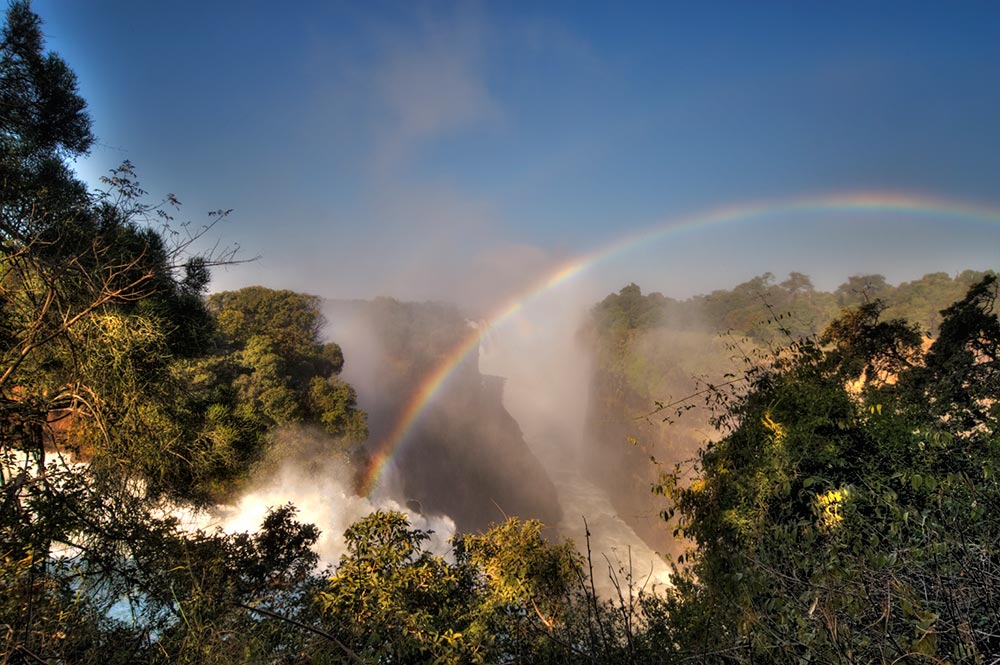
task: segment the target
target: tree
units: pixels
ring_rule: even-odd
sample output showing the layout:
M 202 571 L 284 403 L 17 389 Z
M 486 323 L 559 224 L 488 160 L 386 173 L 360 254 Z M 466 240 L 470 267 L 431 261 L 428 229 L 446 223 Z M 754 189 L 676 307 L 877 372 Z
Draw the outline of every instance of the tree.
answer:
M 167 370 L 174 355 L 195 355 L 212 333 L 212 322 L 201 300 L 211 264 L 226 257 L 191 256 L 188 251 L 200 230 L 181 237 L 152 227 L 172 220 L 165 208 L 177 203 L 171 195 L 163 204 L 147 205 L 131 164 L 126 163 L 104 179 L 107 191 L 91 194 L 71 173 L 67 161 L 85 154 L 93 140 L 85 102 L 77 93 L 75 75 L 57 55 L 45 52 L 40 21 L 24 1 L 9 6 L 0 44 L 0 189 L 0 344 L 0 420 L 4 429 L 16 433 L 4 450 L 29 450 L 39 468 L 45 468 L 44 440 L 53 440 L 50 422 L 73 423 L 75 449 L 94 459 L 93 470 L 130 468 L 158 488 L 180 461 L 192 458 L 179 444 L 176 405 L 183 394 Z M 214 221 L 227 214 L 218 210 Z
M 810 340 L 791 345 L 765 366 L 756 368 L 733 394 L 720 396 L 722 407 L 715 420 L 722 437 L 699 454 L 697 478 L 685 486 L 679 472 L 665 478 L 661 490 L 673 499 L 678 532 L 695 543 L 676 572 L 677 588 L 668 605 L 670 639 L 679 651 L 709 661 L 744 662 L 898 662 L 921 659 L 973 662 L 1000 653 L 1000 643 L 990 628 L 1000 620 L 996 605 L 998 563 L 991 554 L 1000 542 L 1000 488 L 995 475 L 1000 456 L 995 442 L 997 387 L 993 377 L 1000 328 L 992 311 L 996 281 L 991 277 L 972 287 L 965 298 L 942 312 L 941 335 L 920 360 L 920 335 L 911 323 L 881 320 L 882 305 L 875 300 L 847 314 L 828 328 L 821 345 Z
M 345 534 L 348 548 L 325 588 L 316 595 L 322 610 L 322 630 L 340 641 L 344 662 L 443 663 L 489 663 L 512 662 L 560 663 L 582 659 L 604 662 L 629 662 L 623 629 L 611 608 L 588 593 L 581 559 L 570 544 L 550 545 L 541 535 L 540 522 L 510 519 L 480 535 L 458 536 L 453 542 L 453 561 L 425 550 L 430 532 L 410 528 L 407 518 L 399 513 L 376 512 L 351 526 Z
M 94 414 L 100 407 L 81 371 L 80 341 L 90 323 L 116 306 L 148 296 L 155 274 L 144 249 L 124 251 L 101 234 L 101 212 L 92 205 L 83 185 L 72 176 L 63 159 L 85 153 L 92 141 L 85 104 L 76 92 L 75 78 L 60 58 L 44 52 L 39 19 L 25 2 L 16 2 L 8 9 L 0 51 L 0 86 L 3 104 L 0 113 L 0 141 L 2 148 L 0 183 L 0 306 L 0 427 L 9 433 L 2 450 L 6 456 L 17 448 L 30 454 L 38 467 L 44 467 L 43 434 L 53 413 L 73 409 Z M 10 481 L 6 465 L 0 472 L 5 485 Z M 4 501 L 16 501 L 15 495 L 7 494 Z
M 619 330 L 623 331 L 653 327 L 663 322 L 669 307 L 675 302 L 658 293 L 653 293 L 643 296 L 640 287 L 632 282 L 615 294 L 608 295 L 603 301 L 593 308 L 592 314 L 602 330 Z
M 884 276 L 879 274 L 871 275 L 853 275 L 844 283 L 839 286 L 835 292 L 838 304 L 842 307 L 857 304 L 861 302 L 869 302 L 883 297 L 890 288 Z
M 344 451 L 367 438 L 366 414 L 357 407 L 355 390 L 338 378 L 344 362 L 343 354 L 338 344 L 321 342 L 320 335 L 324 321 L 319 311 L 320 298 L 314 296 L 259 287 L 248 287 L 238 291 L 213 294 L 208 298 L 208 305 L 219 324 L 223 346 L 228 352 L 239 401 L 248 405 L 263 415 L 269 427 L 301 422 L 315 423 L 340 440 Z
M 925 362 L 907 374 L 903 386 L 912 391 L 909 396 L 919 408 L 938 418 L 940 425 L 957 438 L 973 440 L 994 436 L 1000 410 L 994 397 L 1000 393 L 1000 324 L 996 315 L 997 279 L 995 275 L 987 275 L 969 289 L 965 297 L 941 312 L 942 321 L 937 339 L 926 355 Z
M 793 295 L 812 292 L 815 290 L 810 278 L 805 274 L 792 271 L 786 280 L 779 285 L 788 291 Z
M 39 17 L 32 12 L 28 1 L 16 1 L 9 6 L 0 44 L 0 181 L 3 194 L 0 205 L 0 232 L 8 239 L 23 245 L 31 242 L 44 230 L 59 226 L 67 227 L 65 216 L 67 212 L 83 211 L 86 206 L 86 189 L 71 174 L 64 160 L 86 154 L 93 142 L 90 118 L 86 111 L 86 102 L 78 95 L 75 75 L 58 55 L 45 52 Z
M 108 191 L 92 195 L 71 173 L 67 160 L 85 153 L 91 143 L 90 122 L 70 69 L 56 56 L 44 51 L 39 19 L 24 1 L 9 6 L 0 44 L 0 430 L 0 661 L 6 662 L 151 662 L 174 647 L 191 660 L 212 636 L 219 654 L 233 654 L 233 626 L 250 633 L 271 625 L 232 604 L 258 602 L 266 591 L 269 602 L 280 602 L 282 591 L 303 585 L 314 564 L 315 528 L 296 523 L 290 511 L 276 511 L 256 536 L 191 533 L 167 515 L 181 500 L 207 496 L 209 488 L 232 471 L 219 421 L 196 404 L 180 366 L 200 353 L 215 329 L 201 299 L 215 257 L 192 256 L 187 252 L 198 233 L 174 235 L 166 228 L 175 199 L 149 206 L 128 163 L 104 180 Z M 133 622 L 116 619 L 122 603 L 130 603 Z M 249 639 L 238 646 L 241 653 L 249 653 Z

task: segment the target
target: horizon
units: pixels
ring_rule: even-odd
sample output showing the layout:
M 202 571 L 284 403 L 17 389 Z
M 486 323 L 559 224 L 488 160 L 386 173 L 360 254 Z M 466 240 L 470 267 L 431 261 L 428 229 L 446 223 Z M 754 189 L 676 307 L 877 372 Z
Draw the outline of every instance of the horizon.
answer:
M 50 47 L 72 64 L 90 109 L 99 143 L 76 169 L 90 185 L 125 158 L 132 161 L 152 199 L 174 192 L 185 204 L 179 217 L 199 224 L 204 210 L 236 209 L 211 242 L 238 243 L 251 263 L 214 271 L 212 290 L 229 290 L 257 283 L 335 298 L 441 300 L 493 311 L 563 266 L 633 235 L 713 210 L 758 202 L 888 191 L 1000 210 L 995 184 L 1000 173 L 1000 94 L 992 84 L 1000 74 L 999 8 L 983 3 L 954 8 L 850 3 L 811 7 L 785 3 L 688 8 L 646 3 L 625 10 L 584 4 L 521 5 L 373 3 L 360 6 L 308 2 L 278 11 L 263 3 L 155 6 L 102 0 L 84 5 L 35 0 Z M 851 274 L 880 273 L 895 284 L 933 272 L 996 268 L 1000 230 L 948 219 L 895 219 L 860 214 L 756 220 L 683 241 L 653 242 L 587 276 L 590 293 L 612 292 L 631 282 L 678 298 L 735 285 L 764 272 L 810 274 L 818 288 L 830 289 Z

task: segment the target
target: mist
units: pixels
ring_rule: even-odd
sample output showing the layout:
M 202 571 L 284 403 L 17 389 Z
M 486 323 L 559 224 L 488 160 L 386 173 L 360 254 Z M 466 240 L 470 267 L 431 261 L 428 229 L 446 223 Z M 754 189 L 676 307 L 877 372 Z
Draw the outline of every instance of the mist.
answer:
M 669 583 L 669 570 L 664 560 L 664 549 L 656 550 L 638 534 L 628 520 L 622 518 L 609 490 L 590 474 L 593 440 L 586 430 L 592 407 L 592 379 L 591 352 L 584 335 L 592 305 L 589 284 L 539 296 L 490 333 L 479 349 L 480 370 L 506 377 L 504 405 L 521 426 L 530 445 L 554 483 L 563 516 L 554 526 L 553 538 L 572 540 L 582 554 L 593 562 L 595 587 L 610 598 L 617 591 L 612 580 L 624 585 L 627 579 L 649 590 Z M 641 487 L 618 488 L 620 494 L 637 493 L 652 496 Z M 649 506 L 650 515 L 658 512 Z M 623 438 L 618 444 L 627 445 Z
M 550 278 L 567 264 L 522 246 L 498 248 L 492 259 L 505 268 L 466 281 L 433 300 L 407 301 L 400 293 L 427 294 L 462 270 L 462 259 L 424 272 L 395 297 L 324 300 L 325 336 L 341 346 L 346 362 L 341 377 L 356 389 L 359 406 L 368 413 L 370 436 L 351 465 L 325 458 L 301 442 L 317 435 L 302 431 L 280 433 L 278 451 L 250 492 L 219 512 L 219 523 L 227 530 L 249 529 L 259 524 L 267 508 L 290 502 L 321 529 L 320 554 L 324 563 L 335 563 L 343 552 L 343 532 L 353 521 L 376 509 L 404 510 L 416 528 L 433 530 L 432 551 L 447 553 L 449 537 L 458 532 L 480 532 L 510 517 L 542 520 L 552 541 L 569 539 L 595 563 L 595 578 L 603 594 L 613 593 L 610 577 L 629 574 L 638 584 L 669 584 L 667 558 L 684 550 L 661 515 L 666 501 L 652 492 L 661 473 L 690 462 L 718 434 L 709 426 L 710 410 L 696 405 L 679 420 L 657 409 L 656 402 L 671 403 L 744 368 L 743 359 L 761 340 L 735 351 L 730 345 L 749 328 L 727 336 L 735 319 L 752 328 L 769 316 L 767 305 L 783 276 L 764 269 L 742 282 L 732 280 L 732 270 L 798 266 L 819 247 L 787 250 L 780 261 L 769 252 L 730 261 L 743 230 L 735 227 L 658 243 L 659 253 L 641 245 L 587 265 L 575 277 L 553 285 Z M 601 363 L 602 332 L 595 330 L 595 307 L 627 284 L 641 280 L 643 292 L 662 291 L 654 300 L 662 310 L 656 326 L 630 333 L 629 385 L 623 386 Z M 840 265 L 914 278 L 932 269 L 950 270 L 966 239 L 943 245 L 937 259 L 908 256 L 909 244 L 888 242 L 899 220 L 889 220 L 883 233 L 873 234 L 869 260 L 849 257 Z M 369 494 L 360 497 L 357 477 L 398 426 L 410 399 L 469 336 L 477 338 L 473 349 L 453 367 L 391 453 Z M 831 278 L 840 263 L 816 260 L 817 289 L 832 291 L 850 275 Z M 751 302 L 742 313 L 726 310 L 729 294 L 743 290 Z M 659 270 L 651 270 L 646 255 L 663 257 Z M 803 334 L 817 334 L 817 324 L 801 321 Z M 977 252 L 968 252 L 971 267 L 977 267 Z M 729 261 L 727 272 L 711 269 Z M 838 232 L 853 227 L 851 219 Z
M 358 662 L 634 662 L 793 659 L 978 659 L 998 652 L 999 536 L 998 437 L 1000 176 L 1000 6 L 877 5 L 636 5 L 421 2 L 232 5 L 11 0 L 0 44 L 0 235 L 3 239 L 0 322 L 0 542 L 3 546 L 0 661 L 267 661 L 314 658 Z
M 269 510 L 288 504 L 296 506 L 298 521 L 314 524 L 320 529 L 320 536 L 315 546 L 320 567 L 335 566 L 347 551 L 343 534 L 352 523 L 376 511 L 397 511 L 406 514 L 412 528 L 430 532 L 431 536 L 425 544 L 427 550 L 440 556 L 448 556 L 451 550 L 449 541 L 455 533 L 455 523 L 445 515 L 427 515 L 387 496 L 372 498 L 359 496 L 352 487 L 352 469 L 340 458 L 323 453 L 328 435 L 317 429 L 301 427 L 287 427 L 274 433 L 274 450 L 246 491 L 232 504 L 217 506 L 207 515 L 200 516 L 195 524 L 202 528 L 218 528 L 231 533 L 256 531 Z

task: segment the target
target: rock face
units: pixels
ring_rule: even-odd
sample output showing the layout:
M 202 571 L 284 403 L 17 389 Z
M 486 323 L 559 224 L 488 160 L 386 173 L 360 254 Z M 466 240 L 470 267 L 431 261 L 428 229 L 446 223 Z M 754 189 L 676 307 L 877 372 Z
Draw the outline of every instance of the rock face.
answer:
M 519 426 L 502 405 L 502 381 L 499 377 L 481 376 L 479 382 L 463 379 L 462 384 L 444 394 L 441 406 L 433 406 L 397 455 L 398 467 L 404 470 L 402 482 L 406 495 L 420 501 L 426 512 L 445 512 L 453 517 L 460 529 L 481 529 L 504 519 L 505 515 L 539 519 L 552 525 L 559 520 L 560 512 L 554 486 L 526 444 Z
M 702 381 L 721 382 L 729 361 L 723 343 L 717 338 L 704 332 L 658 327 L 644 330 L 631 329 L 601 334 L 589 331 L 592 360 L 585 440 L 586 466 L 590 479 L 607 493 L 620 516 L 641 538 L 658 552 L 677 554 L 685 547 L 672 537 L 673 527 L 665 523 L 660 513 L 668 506 L 666 499 L 653 492 L 661 471 L 672 472 L 678 463 L 685 468 L 714 432 L 708 422 L 711 413 L 703 398 L 684 400 L 685 396 L 696 395 L 702 387 L 693 377 L 701 377 Z M 676 402 L 675 406 L 658 410 L 658 403 L 665 405 Z
M 509 516 L 539 519 L 553 525 L 562 516 L 553 484 L 525 442 L 519 426 L 503 406 L 504 379 L 479 373 L 478 354 L 474 348 L 452 371 L 392 455 L 395 490 L 401 501 L 412 501 L 428 514 L 443 513 L 452 517 L 460 531 L 478 531 Z M 455 349 L 475 331 L 456 308 L 438 303 L 402 303 L 388 298 L 371 301 L 328 302 L 325 307 L 331 338 L 343 347 L 345 358 L 344 378 L 357 388 L 360 405 L 369 413 L 369 453 L 382 444 L 405 411 L 408 401 L 441 363 L 447 361 Z
M 596 364 L 592 374 L 587 418 L 585 470 L 590 480 L 606 492 L 619 516 L 652 548 L 659 553 L 678 553 L 680 548 L 671 535 L 672 530 L 663 521 L 660 512 L 666 508 L 666 501 L 651 490 L 658 479 L 658 465 L 651 460 L 667 463 L 678 461 L 664 459 L 664 451 L 669 448 L 668 434 L 656 418 L 645 419 L 638 416 L 651 411 L 652 400 L 631 388 L 621 376 Z

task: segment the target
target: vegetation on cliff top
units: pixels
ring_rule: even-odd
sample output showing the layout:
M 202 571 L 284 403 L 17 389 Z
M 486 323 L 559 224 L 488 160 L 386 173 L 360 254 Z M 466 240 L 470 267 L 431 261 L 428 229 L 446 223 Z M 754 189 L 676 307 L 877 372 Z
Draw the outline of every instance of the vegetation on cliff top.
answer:
M 315 298 L 258 287 L 204 298 L 211 266 L 230 257 L 193 255 L 191 237 L 169 233 L 177 199 L 149 205 L 128 163 L 105 179 L 106 191 L 93 193 L 74 177 L 67 160 L 86 152 L 93 140 L 84 102 L 64 61 L 44 50 L 40 21 L 23 1 L 10 4 L 0 43 L 0 658 L 4 663 L 467 662 L 988 662 L 1000 655 L 998 592 L 1000 532 L 1000 325 L 995 314 L 996 279 L 990 275 L 930 276 L 893 290 L 876 276 L 854 278 L 833 294 L 816 293 L 802 274 L 775 286 L 769 275 L 698 300 L 710 321 L 756 340 L 740 374 L 705 391 L 718 435 L 699 452 L 692 474 L 682 467 L 662 476 L 657 488 L 670 502 L 674 527 L 692 546 L 677 562 L 675 588 L 658 596 L 621 570 L 618 598 L 606 603 L 593 592 L 593 565 L 568 546 L 545 543 L 537 522 L 512 519 L 483 533 L 457 537 L 447 558 L 426 551 L 427 532 L 411 528 L 403 514 L 376 512 L 347 530 L 348 551 L 330 570 L 316 571 L 318 528 L 300 522 L 293 506 L 275 507 L 255 534 L 226 534 L 181 528 L 175 513 L 233 492 L 266 451 L 273 427 L 310 421 L 328 432 L 333 452 L 348 455 L 367 427 L 351 390 L 336 377 L 344 361 L 337 345 L 321 344 Z M 629 287 L 598 306 L 600 333 L 628 350 L 636 332 L 682 320 L 687 305 Z M 758 300 L 778 323 L 771 329 L 760 326 Z M 63 455 L 71 450 L 87 463 L 70 463 Z M 922 335 L 929 330 L 936 339 L 925 351 Z M 828 325 L 833 309 L 850 306 Z M 946 292 L 954 305 L 934 304 Z

